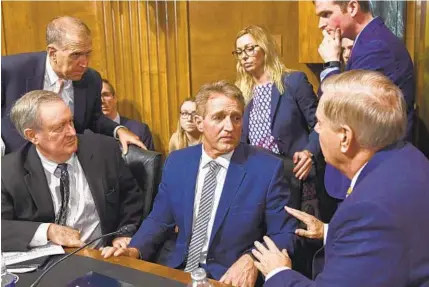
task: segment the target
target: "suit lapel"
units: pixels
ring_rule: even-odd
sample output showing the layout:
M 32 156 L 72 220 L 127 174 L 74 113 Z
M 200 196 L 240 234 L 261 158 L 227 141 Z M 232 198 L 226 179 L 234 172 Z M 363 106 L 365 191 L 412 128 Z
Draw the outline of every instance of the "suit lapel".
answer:
M 37 153 L 34 145 L 30 145 L 27 157 L 24 163 L 24 167 L 28 172 L 24 177 L 25 183 L 34 201 L 41 220 L 46 220 L 46 222 L 53 222 L 55 218 L 53 203 L 46 177 L 41 161 Z
M 202 145 L 200 144 L 192 148 L 194 153 L 189 157 L 189 161 L 187 164 L 187 168 L 184 173 L 184 177 L 183 182 L 185 183 L 184 190 L 184 211 L 185 233 L 188 245 L 191 239 L 194 207 L 195 193 L 199 167 L 202 151 Z
M 217 232 L 222 224 L 229 209 L 233 201 L 236 194 L 239 190 L 241 184 L 246 173 L 244 165 L 245 159 L 243 144 L 240 144 L 235 150 L 230 162 L 226 176 L 220 200 L 213 226 L 210 239 L 209 246 L 210 246 Z
M 103 221 L 105 223 L 105 190 L 107 187 L 104 183 L 103 177 L 101 176 L 100 169 L 97 165 L 97 163 L 94 158 L 93 149 L 87 146 L 91 143 L 82 140 L 83 136 L 78 136 L 78 147 L 77 156 L 81 166 L 84 172 L 85 177 L 87 181 L 99 216 L 102 229 L 103 233 L 104 231 Z
M 280 100 L 280 96 L 281 96 L 279 91 L 275 84 L 274 83 L 272 87 L 271 100 L 271 106 L 270 115 L 271 121 L 270 128 L 272 131 L 275 120 L 277 108 L 279 104 Z
M 74 122 L 76 126 L 76 130 L 78 131 L 82 131 L 83 133 L 83 125 L 85 117 L 86 105 L 86 96 L 87 88 L 85 84 L 83 78 L 81 81 L 73 82 L 74 105 Z

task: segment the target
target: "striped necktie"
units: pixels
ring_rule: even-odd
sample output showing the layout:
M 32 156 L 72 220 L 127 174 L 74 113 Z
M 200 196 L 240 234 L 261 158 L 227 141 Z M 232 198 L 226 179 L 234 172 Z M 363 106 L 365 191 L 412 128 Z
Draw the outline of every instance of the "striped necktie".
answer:
M 63 164 L 59 164 L 55 172 L 57 175 L 59 172 L 60 182 L 61 204 L 58 216 L 55 223 L 61 225 L 66 225 L 67 218 L 68 212 L 68 204 L 70 195 L 69 184 L 69 174 L 67 169 L 67 165 L 68 164 L 64 163 Z
M 207 165 L 209 165 L 209 170 L 206 175 L 204 181 L 202 192 L 199 204 L 198 214 L 192 234 L 187 257 L 186 263 L 185 272 L 191 272 L 197 268 L 198 268 L 202 249 L 204 243 L 207 235 L 207 230 L 209 221 L 211 216 L 213 203 L 214 193 L 216 188 L 217 182 L 216 177 L 221 167 L 218 163 L 214 161 L 210 161 Z

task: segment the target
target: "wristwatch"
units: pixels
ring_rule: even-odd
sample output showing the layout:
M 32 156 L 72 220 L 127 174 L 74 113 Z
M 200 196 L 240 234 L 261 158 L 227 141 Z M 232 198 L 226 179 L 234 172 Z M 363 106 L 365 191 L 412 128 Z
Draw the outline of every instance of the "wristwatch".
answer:
M 339 68 L 341 67 L 341 65 L 340 61 L 330 61 L 325 63 L 324 62 L 323 67 L 324 69 L 336 67 Z

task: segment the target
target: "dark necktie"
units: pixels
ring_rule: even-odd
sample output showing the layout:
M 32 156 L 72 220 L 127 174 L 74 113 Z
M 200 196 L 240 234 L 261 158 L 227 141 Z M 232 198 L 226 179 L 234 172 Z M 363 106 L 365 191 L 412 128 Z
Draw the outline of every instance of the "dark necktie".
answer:
M 198 210 L 198 214 L 192 234 L 187 257 L 187 261 L 185 269 L 185 272 L 191 272 L 196 269 L 199 265 L 200 257 L 203 245 L 207 235 L 207 230 L 209 221 L 211 216 L 213 205 L 213 200 L 216 187 L 217 183 L 216 177 L 219 170 L 221 166 L 215 161 L 210 161 L 208 164 L 210 169 L 207 173 L 205 177 L 201 196 Z
M 55 174 L 59 173 L 60 175 L 60 183 L 61 203 L 60 210 L 57 218 L 56 219 L 56 224 L 62 225 L 66 225 L 67 216 L 68 210 L 67 208 L 70 195 L 69 182 L 69 176 L 66 163 L 58 164 Z

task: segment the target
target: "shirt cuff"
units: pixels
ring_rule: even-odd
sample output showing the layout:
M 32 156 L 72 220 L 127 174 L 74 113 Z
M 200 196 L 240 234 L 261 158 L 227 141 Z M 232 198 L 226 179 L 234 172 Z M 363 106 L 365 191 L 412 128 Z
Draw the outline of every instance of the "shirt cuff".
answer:
M 330 224 L 324 224 L 324 232 L 323 243 L 324 247 L 326 245 L 326 241 L 329 225 Z
M 42 246 L 47 244 L 48 243 L 47 232 L 49 227 L 51 223 L 41 223 L 35 233 L 32 239 L 29 244 L 29 247 L 32 248 Z
M 117 135 L 117 130 L 120 128 L 127 128 L 125 126 L 121 125 L 118 126 L 114 129 L 113 134 L 114 137 L 117 141 L 119 139 Z
M 337 67 L 330 67 L 332 68 L 328 68 L 322 71 L 320 75 L 320 77 L 321 83 L 327 75 L 331 72 L 337 70 L 341 70 Z
M 282 271 L 289 270 L 291 269 L 288 267 L 279 267 L 275 269 L 268 273 L 266 277 L 265 276 L 265 281 L 267 281 L 272 277 L 278 273 Z

